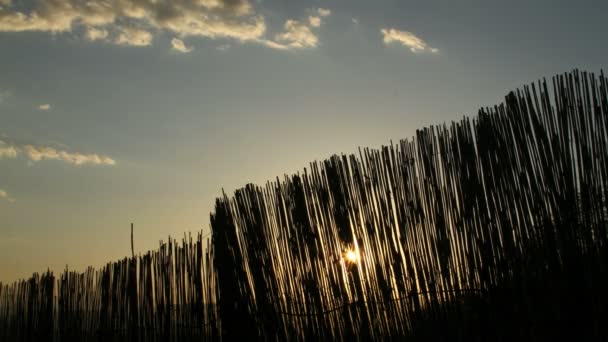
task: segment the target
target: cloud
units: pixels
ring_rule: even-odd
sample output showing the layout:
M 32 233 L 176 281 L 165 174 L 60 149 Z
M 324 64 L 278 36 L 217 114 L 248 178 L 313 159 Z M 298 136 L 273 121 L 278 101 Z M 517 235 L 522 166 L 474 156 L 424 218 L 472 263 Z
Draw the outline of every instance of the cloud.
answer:
M 313 27 L 320 27 L 321 23 L 321 18 L 318 16 L 309 16 L 308 21 L 309 19 L 309 24 Z
M 13 202 L 15 202 L 15 199 L 10 196 L 9 195 L 7 192 L 1 189 L 0 190 L 0 199 L 5 199 L 12 203 Z
M 296 20 L 289 19 L 285 23 L 284 28 L 284 32 L 276 35 L 275 39 L 279 42 L 276 48 L 307 48 L 316 47 L 318 43 L 318 39 L 315 34 L 312 33 L 309 27 Z M 268 46 L 272 47 L 273 42 L 269 42 Z
M 407 47 L 414 53 L 425 52 L 437 53 L 440 51 L 438 49 L 431 47 L 423 40 L 412 33 L 407 31 L 402 31 L 390 28 L 392 29 L 382 29 L 381 32 L 383 36 L 383 42 L 386 44 L 397 43 Z
M 331 10 L 327 9 L 319 8 L 317 11 L 320 16 L 322 17 L 326 17 L 330 15 L 331 15 Z
M 18 153 L 18 150 L 13 146 L 7 144 L 2 141 L 0 141 L 0 159 L 9 158 L 16 158 Z
M 85 35 L 86 39 L 90 41 L 103 40 L 107 38 L 109 34 L 108 30 L 92 27 L 87 27 Z
M 311 27 L 319 28 L 322 23 L 322 17 L 326 17 L 330 15 L 331 14 L 331 10 L 327 9 L 319 8 L 315 10 L 315 14 L 308 17 L 308 21 Z
M 331 14 L 331 10 L 327 9 L 319 8 L 314 11 L 316 15 L 310 15 L 308 18 L 308 22 L 309 26 L 297 20 L 291 19 L 286 20 L 283 31 L 275 36 L 275 41 L 263 40 L 261 42 L 270 48 L 285 50 L 292 49 L 313 48 L 318 46 L 318 38 L 311 30 L 311 28 L 317 28 L 321 26 L 322 22 L 322 17 L 326 17 Z
M 228 50 L 231 46 L 230 44 L 223 44 L 216 47 L 216 49 L 220 51 L 224 51 Z
M 266 46 L 267 47 L 278 50 L 289 50 L 290 48 L 291 47 L 271 40 L 261 39 L 257 41 L 257 42 Z
M 98 165 L 115 165 L 115 161 L 109 157 L 101 155 L 93 154 L 70 153 L 62 150 L 58 150 L 52 147 L 26 145 L 22 147 L 24 152 L 31 161 L 38 161 L 46 159 L 49 160 L 59 160 L 70 164 L 77 165 L 89 164 Z
M 186 0 L 166 1 L 144 0 L 40 0 L 27 10 L 18 10 L 17 6 L 0 8 L 0 32 L 12 32 L 35 31 L 55 33 L 71 32 L 76 28 L 85 26 L 85 38 L 92 40 L 113 36 L 111 40 L 118 44 L 140 46 L 150 45 L 152 39 L 152 32 L 168 31 L 181 37 L 196 36 L 211 38 L 232 38 L 241 41 L 256 41 L 262 38 L 266 30 L 265 22 L 263 16 L 256 14 L 248 0 Z M 121 28 L 127 23 L 139 28 Z
M 314 9 L 307 22 L 310 26 L 291 19 L 286 22 L 283 32 L 275 36 L 276 41 L 268 38 L 265 18 L 252 5 L 251 0 L 79 0 L 38 0 L 27 6 L 8 5 L 0 7 L 0 32 L 13 32 L 36 31 L 55 34 L 64 33 L 82 33 L 82 38 L 91 41 L 102 40 L 125 46 L 147 46 L 152 44 L 155 35 L 165 33 L 177 36 L 181 42 L 188 37 L 201 37 L 213 39 L 232 39 L 241 42 L 250 42 L 281 50 L 316 46 L 318 39 L 311 31 L 311 27 L 319 27 L 322 23 L 322 18 L 331 15 L 331 10 L 322 8 Z M 175 49 L 183 52 L 189 49 L 185 44 L 183 50 L 177 42 Z M 7 3 L 11 1 L 1 0 Z
M 42 111 L 47 111 L 51 109 L 51 105 L 49 104 L 41 104 L 43 105 L 39 105 L 38 109 Z
M 36 162 L 44 160 L 59 160 L 74 165 L 82 165 L 86 164 L 99 165 L 114 165 L 116 164 L 115 160 L 108 156 L 96 154 L 85 154 L 77 152 L 70 152 L 50 146 L 38 146 L 30 144 L 19 145 L 10 143 L 0 140 L 0 159 L 7 158 L 16 158 L 19 154 L 23 153 L 26 158 L 32 162 Z
M 120 45 L 135 46 L 147 46 L 151 45 L 153 38 L 152 34 L 147 31 L 135 28 L 125 27 L 121 29 L 119 35 L 115 38 L 115 43 Z
M 194 49 L 191 47 L 186 46 L 184 42 L 182 40 L 175 38 L 174 37 L 171 41 L 172 49 L 183 53 L 187 53 L 192 51 Z

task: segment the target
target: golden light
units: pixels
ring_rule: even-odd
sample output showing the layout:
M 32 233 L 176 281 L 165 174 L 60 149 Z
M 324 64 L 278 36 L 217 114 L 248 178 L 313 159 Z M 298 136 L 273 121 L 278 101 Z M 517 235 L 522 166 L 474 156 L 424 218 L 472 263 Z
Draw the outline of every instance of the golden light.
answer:
M 344 256 L 346 261 L 350 262 L 351 263 L 358 263 L 360 258 L 358 254 L 355 250 L 353 250 L 350 249 L 346 251 Z

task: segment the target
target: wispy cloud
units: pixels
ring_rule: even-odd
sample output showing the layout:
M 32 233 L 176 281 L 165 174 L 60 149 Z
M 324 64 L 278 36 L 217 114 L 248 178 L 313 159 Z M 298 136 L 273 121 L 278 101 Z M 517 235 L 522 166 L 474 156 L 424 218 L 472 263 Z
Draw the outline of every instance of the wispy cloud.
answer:
M 7 144 L 1 141 L 0 142 L 0 159 L 4 159 L 5 158 L 9 159 L 17 157 L 18 151 L 15 147 Z
M 313 27 L 317 28 L 321 26 L 322 20 L 323 19 L 320 18 L 329 16 L 331 14 L 331 10 L 327 9 L 319 8 L 315 11 L 315 14 L 308 17 L 308 21 L 311 27 Z
M 188 53 L 192 51 L 193 49 L 194 48 L 190 46 L 186 46 L 186 44 L 181 40 L 177 38 L 173 38 L 171 41 L 171 45 L 173 50 L 178 51 L 184 53 Z
M 388 45 L 388 44 L 395 43 L 405 46 L 409 48 L 411 52 L 415 53 L 424 52 L 437 53 L 440 51 L 436 48 L 430 47 L 425 41 L 417 36 L 411 32 L 407 31 L 402 31 L 391 28 L 392 29 L 380 29 L 383 36 L 383 42 Z
M 316 47 L 318 42 L 317 35 L 313 34 L 309 27 L 296 20 L 286 20 L 284 27 L 284 32 L 278 34 L 275 38 L 279 43 L 283 44 L 288 47 L 293 48 L 297 48 Z
M 51 105 L 49 104 L 42 104 L 38 106 L 38 109 L 42 111 L 47 111 L 51 109 Z
M 332 14 L 330 9 L 318 8 L 317 10 L 318 14 L 322 17 L 326 17 Z
M 49 160 L 59 160 L 70 164 L 77 165 L 89 164 L 98 165 L 115 165 L 115 161 L 111 158 L 106 156 L 95 154 L 72 153 L 50 147 L 41 146 L 25 145 L 23 148 L 24 152 L 31 161 L 38 161 L 46 159 Z
M 313 27 L 320 27 L 321 23 L 321 18 L 318 16 L 309 16 L 308 21 L 309 19 L 309 24 Z
M 0 190 L 0 199 L 3 199 L 8 201 L 12 203 L 15 202 L 15 199 L 10 196 L 7 192 L 1 189 Z
M 114 42 L 119 45 L 136 46 L 147 46 L 151 45 L 153 38 L 153 34 L 145 30 L 135 28 L 127 27 L 122 27 L 120 31 Z
M 102 28 L 88 27 L 87 27 L 85 35 L 86 39 L 90 41 L 104 40 L 108 37 L 109 33 L 108 30 Z
M 23 154 L 29 161 L 34 162 L 45 160 L 56 160 L 65 162 L 74 165 L 83 165 L 87 164 L 96 165 L 115 165 L 116 161 L 108 156 L 97 154 L 88 154 L 76 152 L 71 152 L 53 147 L 49 146 L 38 146 L 30 144 L 16 145 L 18 144 L 11 144 L 4 141 L 0 141 L 0 159 L 7 158 L 16 158 L 19 154 Z

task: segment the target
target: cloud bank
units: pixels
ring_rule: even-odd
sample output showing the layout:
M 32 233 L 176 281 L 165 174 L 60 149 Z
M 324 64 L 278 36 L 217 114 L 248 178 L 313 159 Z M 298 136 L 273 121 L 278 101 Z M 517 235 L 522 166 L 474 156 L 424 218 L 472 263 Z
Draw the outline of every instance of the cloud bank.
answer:
M 426 42 L 411 32 L 407 31 L 402 31 L 391 28 L 392 29 L 380 29 L 383 36 L 383 42 L 388 45 L 388 44 L 395 43 L 402 45 L 409 48 L 411 52 L 416 53 L 424 52 L 437 53 L 440 51 L 436 48 L 430 47 Z
M 13 145 L 0 140 L 0 160 L 5 158 L 10 159 L 15 158 L 22 153 L 29 161 L 36 162 L 44 160 L 58 160 L 73 165 L 83 165 L 87 164 L 94 165 L 106 165 L 110 166 L 116 164 L 115 160 L 108 156 L 96 154 L 85 154 L 77 152 L 69 152 L 64 150 L 60 150 L 49 146 L 37 146 L 29 144 L 23 145 Z
M 256 37 L 264 25 L 256 17 L 248 0 L 183 0 L 167 1 L 145 0 L 39 0 L 29 12 L 16 9 L 16 1 L 10 3 L 0 8 L 0 31 L 9 32 L 37 31 L 54 33 L 69 32 L 78 26 L 92 27 L 96 28 L 124 23 L 132 23 L 158 29 L 165 29 L 181 35 L 198 35 L 208 37 L 225 36 L 240 39 L 250 39 L 252 35 Z
M 148 46 L 152 44 L 155 35 L 162 31 L 169 32 L 183 42 L 183 38 L 194 36 L 214 39 L 225 38 L 245 42 L 259 43 L 272 48 L 280 49 L 316 46 L 316 38 L 308 26 L 291 19 L 287 20 L 284 26 L 285 31 L 279 34 L 281 41 L 273 41 L 266 38 L 267 29 L 264 16 L 257 12 L 249 0 L 106 0 L 41 0 L 34 2 L 31 7 L 22 6 L 21 2 L 16 0 L 0 0 L 0 32 L 18 32 L 33 31 L 53 33 L 82 32 L 82 37 L 89 41 L 106 41 L 125 46 Z M 322 18 L 331 15 L 330 9 L 318 8 L 309 21 L 311 27 L 320 27 Z M 177 51 L 189 50 L 184 44 L 184 49 L 172 42 Z

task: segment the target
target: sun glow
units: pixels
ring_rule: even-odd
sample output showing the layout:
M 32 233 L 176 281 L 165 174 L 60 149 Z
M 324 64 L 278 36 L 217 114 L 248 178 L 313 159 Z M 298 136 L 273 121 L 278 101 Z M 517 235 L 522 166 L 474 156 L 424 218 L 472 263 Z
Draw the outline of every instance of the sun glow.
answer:
M 349 249 L 345 252 L 344 257 L 345 260 L 351 263 L 358 263 L 360 259 L 360 257 L 357 252 L 357 251 Z

